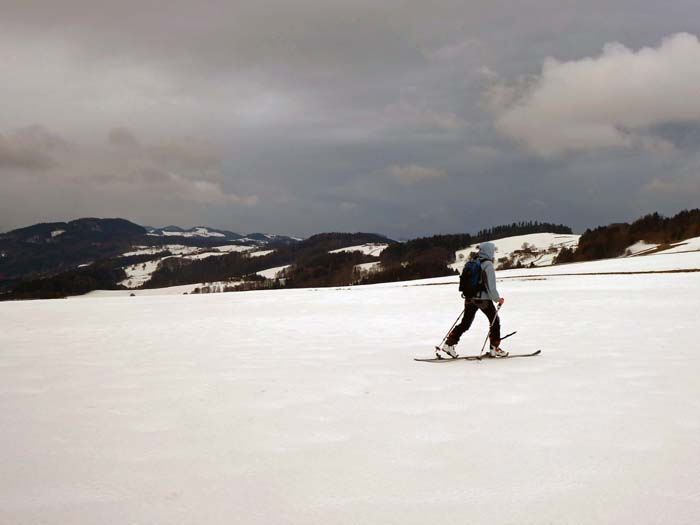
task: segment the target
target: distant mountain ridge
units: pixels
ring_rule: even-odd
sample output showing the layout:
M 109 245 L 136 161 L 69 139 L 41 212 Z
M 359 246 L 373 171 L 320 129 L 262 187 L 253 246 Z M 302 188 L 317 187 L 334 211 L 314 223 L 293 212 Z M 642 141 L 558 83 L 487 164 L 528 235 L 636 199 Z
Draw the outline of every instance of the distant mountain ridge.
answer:
M 97 238 L 110 238 L 146 234 L 145 228 L 127 220 L 118 218 L 82 218 L 71 221 L 63 222 L 40 223 L 0 234 L 0 241 L 16 241 L 41 244 L 62 242 L 66 239 L 81 236 L 91 236 Z
M 0 288 L 2 282 L 32 275 L 39 277 L 53 274 L 97 260 L 117 256 L 146 234 L 145 228 L 124 219 L 111 219 L 84 218 L 66 222 L 42 223 L 0 234 Z
M 122 218 L 82 218 L 71 221 L 39 223 L 0 234 L 0 291 L 9 288 L 20 279 L 49 277 L 97 261 L 111 259 L 131 251 L 136 247 L 163 247 L 172 244 L 200 247 L 206 247 L 235 244 L 253 247 L 261 247 L 293 243 L 298 241 L 288 236 L 259 233 L 244 235 L 228 231 L 202 226 L 186 229 L 173 226 L 162 228 L 144 227 Z
M 67 222 L 42 223 L 0 234 L 0 300 L 62 297 L 81 294 L 97 289 L 135 291 L 139 289 L 190 286 L 186 293 L 202 290 L 233 291 L 265 288 L 339 286 L 408 280 L 455 275 L 479 242 L 496 241 L 498 268 L 503 269 L 623 256 L 643 256 L 680 250 L 697 251 L 700 244 L 700 209 L 683 211 L 671 218 L 652 213 L 631 223 L 618 223 L 586 231 L 582 236 L 574 235 L 566 225 L 528 221 L 493 227 L 471 235 L 467 233 L 430 236 L 399 242 L 375 233 L 322 233 L 303 239 L 259 233 L 243 235 L 231 231 L 200 226 L 186 229 L 175 226 L 161 228 L 143 227 L 126 220 L 86 218 Z
M 186 229 L 174 225 L 158 228 L 149 226 L 143 227 L 122 219 L 81 219 L 67 223 L 47 223 L 9 232 L 0 237 L 0 299 L 43 298 L 82 294 L 95 289 L 127 289 L 158 288 L 218 282 L 217 288 L 238 290 L 263 288 L 333 286 L 415 279 L 448 275 L 456 273 L 450 266 L 455 260 L 457 251 L 475 242 L 491 239 L 499 235 L 513 235 L 537 232 L 571 232 L 569 228 L 562 225 L 529 221 L 499 226 L 478 232 L 475 236 L 468 234 L 436 235 L 399 243 L 383 235 L 372 233 L 321 233 L 302 240 L 284 236 L 259 233 L 243 235 L 232 231 L 201 226 Z

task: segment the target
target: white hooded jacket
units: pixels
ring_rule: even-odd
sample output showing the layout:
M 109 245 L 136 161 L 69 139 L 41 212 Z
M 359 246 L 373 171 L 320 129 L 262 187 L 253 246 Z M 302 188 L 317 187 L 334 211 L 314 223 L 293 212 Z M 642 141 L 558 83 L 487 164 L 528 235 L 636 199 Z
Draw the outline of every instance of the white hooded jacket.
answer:
M 496 286 L 496 281 L 494 263 L 495 245 L 491 242 L 485 242 L 480 244 L 478 257 L 481 263 L 482 273 L 482 279 L 486 289 L 478 294 L 476 298 L 483 300 L 490 300 L 496 302 L 499 300 L 500 296 Z

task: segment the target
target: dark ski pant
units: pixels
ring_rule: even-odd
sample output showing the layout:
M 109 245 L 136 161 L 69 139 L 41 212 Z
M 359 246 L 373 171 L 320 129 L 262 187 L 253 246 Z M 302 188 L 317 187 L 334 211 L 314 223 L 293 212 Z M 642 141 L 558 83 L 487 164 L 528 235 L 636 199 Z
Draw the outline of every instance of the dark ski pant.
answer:
M 489 323 L 493 322 L 490 335 L 491 343 L 497 346 L 500 342 L 500 320 L 497 316 L 497 311 L 493 302 L 489 300 L 471 299 L 466 299 L 464 315 L 461 321 L 450 333 L 446 342 L 450 345 L 456 345 L 461 337 L 470 327 L 474 320 L 477 310 L 484 312 L 488 319 Z

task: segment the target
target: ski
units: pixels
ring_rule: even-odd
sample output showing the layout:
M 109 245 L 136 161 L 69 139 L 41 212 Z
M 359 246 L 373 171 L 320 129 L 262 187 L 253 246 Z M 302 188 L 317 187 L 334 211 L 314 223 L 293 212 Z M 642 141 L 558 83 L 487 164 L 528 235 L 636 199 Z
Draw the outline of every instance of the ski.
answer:
M 517 333 L 517 331 L 514 331 L 510 333 L 502 337 L 501 337 L 500 341 L 502 341 L 508 338 Z M 441 358 L 441 356 L 440 352 L 442 352 L 442 351 L 439 346 L 435 346 L 436 354 L 437 358 Z M 450 357 L 449 359 L 454 359 Z
M 541 349 L 539 349 L 534 352 L 523 354 L 510 354 L 506 356 L 502 357 L 494 357 L 487 353 L 481 356 L 481 359 L 492 359 L 496 360 L 501 359 L 505 359 L 521 357 L 530 357 L 538 355 L 541 353 Z
M 449 362 L 463 360 L 471 361 L 486 360 L 498 360 L 522 357 L 530 357 L 540 355 L 541 349 L 534 352 L 525 354 L 509 354 L 508 356 L 495 358 L 488 353 L 481 355 L 460 356 L 456 358 L 447 357 L 447 358 L 442 357 L 430 358 L 414 358 L 415 361 L 422 362 L 434 362 L 438 363 L 443 362 Z

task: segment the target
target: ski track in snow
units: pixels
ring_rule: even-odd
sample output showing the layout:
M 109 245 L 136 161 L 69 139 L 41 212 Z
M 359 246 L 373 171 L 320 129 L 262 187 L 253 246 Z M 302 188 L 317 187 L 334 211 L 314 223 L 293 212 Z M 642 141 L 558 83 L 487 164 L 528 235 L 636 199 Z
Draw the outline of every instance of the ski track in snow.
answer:
M 89 297 L 79 301 L 36 301 L 0 303 L 0 440 L 2 451 L 0 523 L 244 523 L 248 524 L 467 523 L 657 523 L 696 524 L 700 511 L 700 351 L 695 335 L 700 273 L 527 277 L 544 273 L 545 269 L 502 271 L 499 288 L 506 301 L 501 314 L 504 330 L 519 330 L 504 348 L 515 352 L 544 351 L 537 357 L 513 360 L 435 364 L 413 362 L 413 356 L 428 356 L 463 306 L 455 286 L 419 286 L 449 282 L 451 278 L 350 288 L 263 291 L 195 296 Z M 626 267 L 692 266 L 698 254 L 675 254 L 676 263 L 661 255 L 548 268 L 549 272 L 575 267 L 583 273 Z M 487 325 L 481 314 L 457 348 L 462 354 L 478 353 Z

